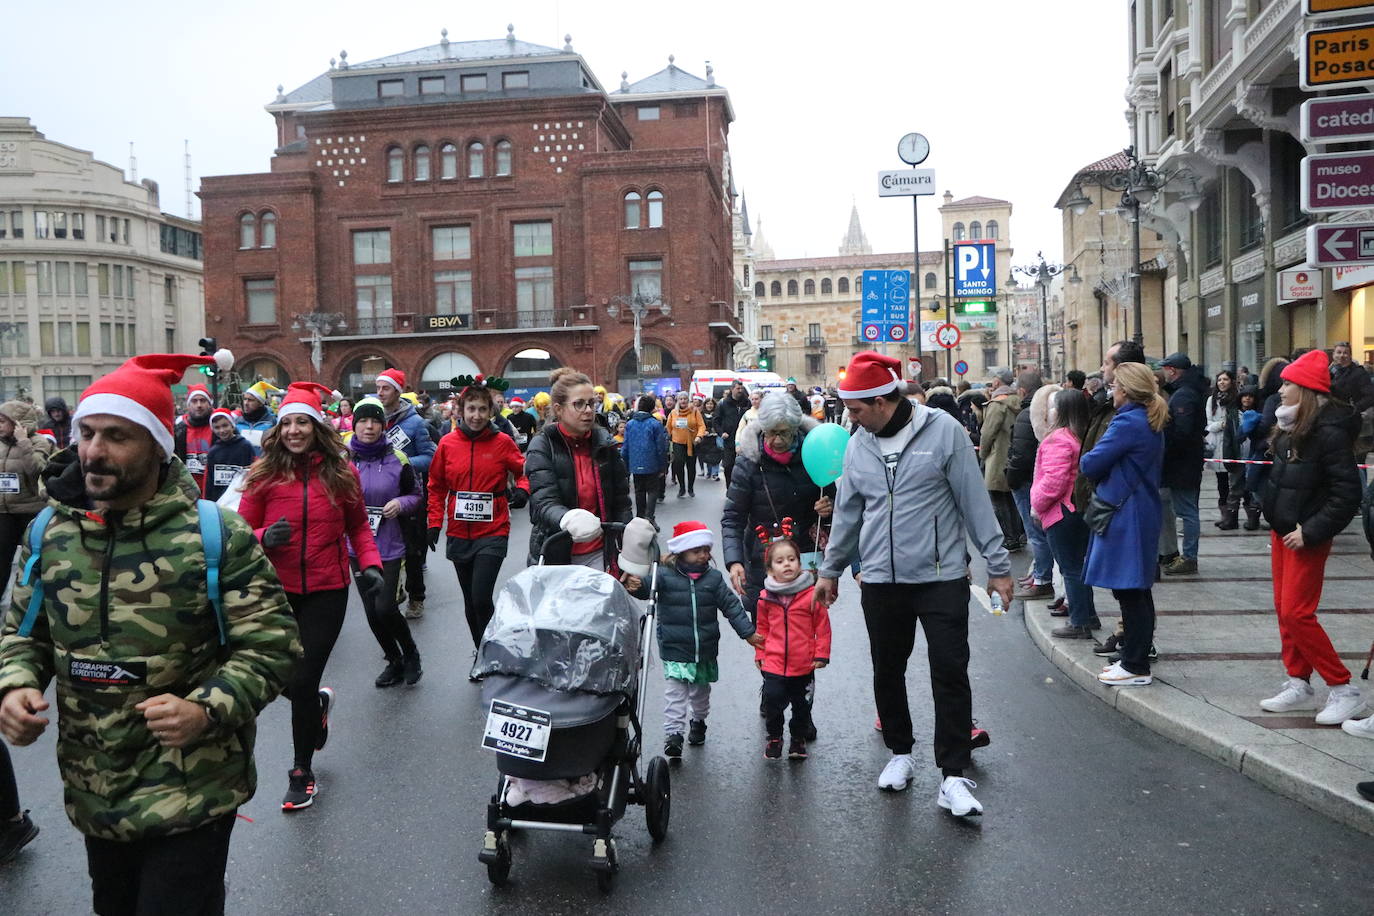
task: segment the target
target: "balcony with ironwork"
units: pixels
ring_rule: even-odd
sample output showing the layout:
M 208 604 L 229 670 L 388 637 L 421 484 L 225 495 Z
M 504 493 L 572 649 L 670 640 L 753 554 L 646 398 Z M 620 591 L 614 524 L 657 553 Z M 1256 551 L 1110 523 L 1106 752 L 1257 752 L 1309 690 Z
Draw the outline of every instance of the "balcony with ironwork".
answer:
M 354 341 L 368 339 L 410 337 L 416 334 L 428 334 L 444 336 L 483 335 L 517 330 L 552 332 L 598 331 L 591 305 L 563 308 L 530 310 L 511 307 L 475 307 L 464 313 L 445 315 L 427 315 L 408 312 L 396 312 L 389 316 L 345 317 L 327 332 L 329 341 Z
M 808 336 L 804 338 L 804 347 L 809 350 L 817 350 L 823 353 L 828 351 L 828 345 L 826 339 L 822 336 Z

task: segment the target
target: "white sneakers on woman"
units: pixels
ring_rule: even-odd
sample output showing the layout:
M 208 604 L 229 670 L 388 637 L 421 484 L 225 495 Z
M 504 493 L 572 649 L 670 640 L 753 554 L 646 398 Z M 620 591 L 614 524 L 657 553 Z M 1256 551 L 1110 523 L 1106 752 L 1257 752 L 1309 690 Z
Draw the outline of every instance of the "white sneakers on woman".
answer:
M 1298 710 L 1308 710 L 1316 708 L 1315 692 L 1308 682 L 1299 678 L 1289 677 L 1280 692 L 1274 696 L 1263 700 L 1259 704 L 1262 710 L 1269 712 L 1286 712 Z
M 1342 724 L 1342 730 L 1354 736 L 1374 739 L 1374 715 L 1364 719 L 1358 719 L 1352 718 L 1345 720 Z
M 914 762 L 910 754 L 894 754 L 883 770 L 877 783 L 880 789 L 892 791 L 901 791 L 906 789 L 914 777 L 915 769 Z
M 1350 683 L 1331 688 L 1327 703 L 1314 719 L 1318 725 L 1339 725 L 1363 711 L 1366 704 L 1358 687 Z
M 1331 688 L 1326 703 L 1316 715 L 1315 722 L 1320 725 L 1340 725 L 1365 710 L 1366 703 L 1358 687 L 1348 683 Z M 1299 678 L 1289 677 L 1278 694 L 1260 702 L 1261 709 L 1270 712 L 1285 712 L 1314 709 L 1317 705 L 1315 691 L 1308 682 Z

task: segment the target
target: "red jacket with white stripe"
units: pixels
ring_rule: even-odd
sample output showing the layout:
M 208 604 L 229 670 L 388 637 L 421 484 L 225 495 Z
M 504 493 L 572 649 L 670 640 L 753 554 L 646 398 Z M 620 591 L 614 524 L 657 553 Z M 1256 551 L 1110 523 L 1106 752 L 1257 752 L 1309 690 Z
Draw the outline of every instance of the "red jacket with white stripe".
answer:
M 524 457 L 512 438 L 489 426 L 476 436 L 470 436 L 461 428 L 442 436 L 432 458 L 428 473 L 428 528 L 443 527 L 449 537 L 470 540 L 488 537 L 508 536 L 510 529 L 510 512 L 507 497 L 508 481 L 514 476 L 515 487 L 529 493 L 529 483 L 524 473 Z
M 764 644 L 754 651 L 763 671 L 789 677 L 802 676 L 812 673 L 816 661 L 829 662 L 831 643 L 831 628 L 827 609 L 818 602 L 813 602 L 814 585 L 790 596 L 772 595 L 766 590 L 760 593 L 757 603 L 757 632 L 764 637 Z

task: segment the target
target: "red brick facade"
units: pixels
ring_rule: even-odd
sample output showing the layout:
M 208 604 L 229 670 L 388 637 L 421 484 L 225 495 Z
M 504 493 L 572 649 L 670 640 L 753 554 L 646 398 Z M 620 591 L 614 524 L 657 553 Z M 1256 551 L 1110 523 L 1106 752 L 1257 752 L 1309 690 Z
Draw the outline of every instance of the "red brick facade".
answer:
M 718 92 L 646 102 L 632 94 L 592 92 L 560 96 L 276 112 L 279 147 L 268 173 L 211 177 L 202 182 L 207 332 L 235 352 L 241 368 L 266 370 L 271 359 L 293 380 L 315 379 L 346 391 L 366 388 L 379 363 L 404 369 L 415 388 L 430 361 L 449 352 L 471 359 L 484 373 L 503 374 L 514 354 L 533 347 L 615 389 L 617 367 L 633 346 L 633 324 L 626 308 L 613 320 L 605 307 L 630 292 L 630 260 L 662 260 L 662 297 L 672 308 L 666 317 L 654 308 L 644 320 L 643 344 L 668 352 L 657 377 L 689 378 L 692 368 L 728 366 L 736 327 L 732 289 L 731 191 L 728 185 L 729 98 Z M 551 307 L 517 318 L 516 269 L 553 268 Z M 357 275 L 390 276 L 391 318 L 359 316 L 354 296 Z M 469 272 L 471 307 L 439 307 L 434 272 L 452 267 Z M 662 193 L 662 228 L 647 228 L 647 202 L 641 204 L 641 229 L 625 229 L 624 196 L 630 191 Z M 517 223 L 552 223 L 552 255 L 516 256 Z M 470 258 L 436 263 L 433 228 L 467 226 Z M 355 264 L 353 232 L 389 230 L 389 263 Z M 312 313 L 333 314 L 315 373 L 309 330 L 292 330 L 293 321 Z M 250 319 L 248 282 L 275 282 L 275 306 Z M 465 328 L 424 331 L 428 315 L 466 314 Z M 468 177 L 470 144 L 481 142 L 484 177 Z M 403 151 L 403 180 L 388 180 L 389 149 Z M 511 174 L 497 175 L 496 147 L 510 143 Z M 429 180 L 417 180 L 416 147 L 429 147 Z M 252 247 L 240 247 L 243 214 L 255 218 Z M 456 176 L 445 178 L 441 147 L 455 147 Z M 275 246 L 262 248 L 265 214 L 275 216 Z M 639 122 L 638 108 L 657 105 L 660 120 Z M 358 376 L 358 360 L 367 360 L 372 372 Z

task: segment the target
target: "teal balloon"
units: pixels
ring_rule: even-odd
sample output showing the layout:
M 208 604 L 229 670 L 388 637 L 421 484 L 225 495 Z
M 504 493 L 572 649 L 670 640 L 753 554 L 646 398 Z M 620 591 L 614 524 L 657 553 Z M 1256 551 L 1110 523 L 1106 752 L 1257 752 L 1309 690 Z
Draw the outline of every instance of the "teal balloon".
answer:
M 808 432 L 803 440 L 801 450 L 803 465 L 814 483 L 823 487 L 835 482 L 841 476 L 845 451 L 851 438 L 843 426 L 833 423 L 825 423 Z

